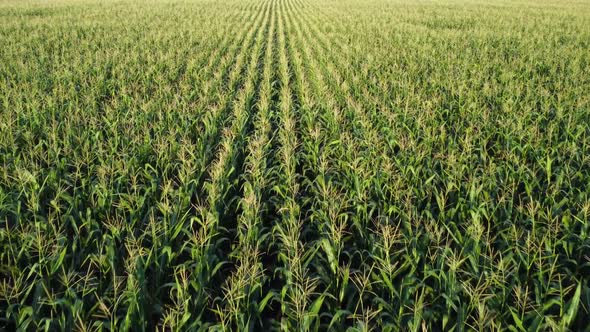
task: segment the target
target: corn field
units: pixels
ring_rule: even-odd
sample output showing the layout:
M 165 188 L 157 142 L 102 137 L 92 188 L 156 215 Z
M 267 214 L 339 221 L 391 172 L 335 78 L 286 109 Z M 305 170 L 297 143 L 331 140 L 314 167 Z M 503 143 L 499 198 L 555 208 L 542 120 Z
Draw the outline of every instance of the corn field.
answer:
M 590 2 L 586 0 L 223 0 L 0 0 L 0 331 L 590 331 Z

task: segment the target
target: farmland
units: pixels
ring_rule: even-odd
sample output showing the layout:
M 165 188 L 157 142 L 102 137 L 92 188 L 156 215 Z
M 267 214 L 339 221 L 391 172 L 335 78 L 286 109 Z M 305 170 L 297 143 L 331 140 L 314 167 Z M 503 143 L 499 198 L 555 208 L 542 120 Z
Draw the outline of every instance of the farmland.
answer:
M 462 0 L 428 1 L 392 0 L 149 0 L 96 1 L 90 0 L 0 0 L 0 330 L 47 331 L 192 331 L 196 330 L 371 331 L 507 330 L 516 331 L 589 331 L 590 317 L 590 1 Z

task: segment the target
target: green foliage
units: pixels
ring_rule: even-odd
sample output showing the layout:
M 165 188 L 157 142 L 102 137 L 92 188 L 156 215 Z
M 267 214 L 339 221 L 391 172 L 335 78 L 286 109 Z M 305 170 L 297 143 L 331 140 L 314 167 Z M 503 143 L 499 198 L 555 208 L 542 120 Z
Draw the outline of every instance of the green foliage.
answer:
M 590 331 L 590 4 L 586 1 L 537 1 L 279 0 L 181 1 L 7 0 L 0 3 L 0 330 L 45 331 L 189 331 L 202 330 L 367 331 L 428 330 Z

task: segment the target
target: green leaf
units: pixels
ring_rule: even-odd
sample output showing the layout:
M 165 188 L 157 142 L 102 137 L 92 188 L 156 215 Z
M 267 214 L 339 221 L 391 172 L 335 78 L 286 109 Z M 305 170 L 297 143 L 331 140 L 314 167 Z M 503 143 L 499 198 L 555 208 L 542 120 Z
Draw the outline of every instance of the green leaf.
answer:
M 267 293 L 267 294 L 260 302 L 258 306 L 258 312 L 259 314 L 263 312 L 268 302 L 276 296 L 276 293 L 271 291 Z
M 333 248 L 330 241 L 326 238 L 322 238 L 321 243 L 322 247 L 326 253 L 327 258 L 331 269 L 334 274 L 338 273 L 337 272 L 337 264 Z
M 519 317 L 518 316 L 516 312 L 511 308 L 510 307 L 510 312 L 513 318 L 516 325 L 519 329 L 521 331 L 528 331 L 524 328 L 523 323 Z
M 562 326 L 567 327 L 569 327 L 574 320 L 577 314 L 579 306 L 580 300 L 582 283 L 580 282 L 579 282 L 573 297 L 569 304 L 567 312 L 564 316 L 562 322 Z
M 62 264 L 66 254 L 67 250 L 67 246 L 65 246 L 62 250 L 57 260 L 53 262 L 52 271 L 51 269 L 51 274 L 55 273 L 59 268 Z
M 338 310 L 334 316 L 333 316 L 329 325 L 328 329 L 331 329 L 333 325 L 337 323 L 339 320 L 341 316 L 350 314 L 350 311 L 346 310 Z

